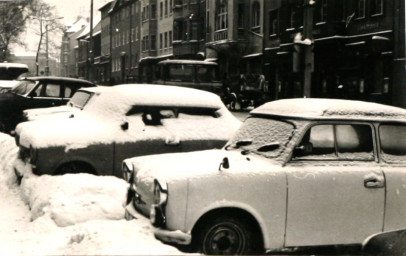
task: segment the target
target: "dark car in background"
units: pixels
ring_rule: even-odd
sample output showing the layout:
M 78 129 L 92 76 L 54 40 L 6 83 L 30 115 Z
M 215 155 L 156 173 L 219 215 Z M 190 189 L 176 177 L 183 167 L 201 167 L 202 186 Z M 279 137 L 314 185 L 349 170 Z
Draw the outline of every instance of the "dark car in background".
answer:
M 14 129 L 16 125 L 22 120 L 24 109 L 39 108 L 63 105 L 67 103 L 74 93 L 81 87 L 95 87 L 96 85 L 88 81 L 79 79 L 56 77 L 28 77 L 21 80 L 9 91 L 0 95 L 0 131 L 5 132 L 9 132 Z

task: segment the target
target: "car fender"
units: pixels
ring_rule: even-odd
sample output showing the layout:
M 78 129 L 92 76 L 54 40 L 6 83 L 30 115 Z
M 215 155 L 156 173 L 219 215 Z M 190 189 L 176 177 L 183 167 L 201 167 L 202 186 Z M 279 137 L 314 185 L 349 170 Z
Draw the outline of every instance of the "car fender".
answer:
M 232 208 L 237 210 L 241 210 L 251 215 L 255 219 L 259 226 L 262 236 L 265 247 L 269 246 L 265 243 L 270 240 L 269 234 L 271 233 L 266 224 L 265 217 L 251 205 L 243 202 L 238 201 L 234 201 L 222 200 L 223 201 L 218 201 L 211 204 L 201 209 L 200 214 L 192 221 L 187 225 L 187 230 L 192 230 L 195 226 L 203 217 L 209 213 L 217 210 L 228 209 Z

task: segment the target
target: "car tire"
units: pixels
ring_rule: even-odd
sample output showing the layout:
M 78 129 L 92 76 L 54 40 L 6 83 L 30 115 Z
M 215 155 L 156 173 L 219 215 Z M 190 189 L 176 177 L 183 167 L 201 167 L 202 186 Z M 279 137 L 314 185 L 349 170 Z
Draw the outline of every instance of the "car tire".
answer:
M 200 252 L 211 255 L 222 255 L 249 254 L 253 253 L 254 247 L 253 232 L 246 223 L 238 219 L 231 217 L 218 217 L 213 220 L 208 222 L 201 231 L 197 242 Z
M 71 163 L 67 163 L 58 168 L 54 175 L 74 174 L 82 173 L 95 174 L 95 173 L 92 167 L 87 164 L 79 162 L 69 162 Z

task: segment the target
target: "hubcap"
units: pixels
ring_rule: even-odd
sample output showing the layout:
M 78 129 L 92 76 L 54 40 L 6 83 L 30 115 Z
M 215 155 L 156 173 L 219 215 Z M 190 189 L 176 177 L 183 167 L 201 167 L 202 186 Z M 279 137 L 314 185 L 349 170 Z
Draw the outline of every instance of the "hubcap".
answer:
M 210 229 L 206 236 L 204 244 L 204 253 L 221 255 L 224 254 L 240 254 L 245 250 L 246 243 L 243 232 L 240 227 L 234 224 L 230 223 L 223 223 L 215 226 Z

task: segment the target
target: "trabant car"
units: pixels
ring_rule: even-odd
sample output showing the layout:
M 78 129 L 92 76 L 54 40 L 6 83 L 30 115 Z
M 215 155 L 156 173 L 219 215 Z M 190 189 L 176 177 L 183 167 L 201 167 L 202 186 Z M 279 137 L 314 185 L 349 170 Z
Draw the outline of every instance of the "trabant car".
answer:
M 26 173 L 57 175 L 69 173 L 89 173 L 97 175 L 113 175 L 122 178 L 121 164 L 124 159 L 133 156 L 173 152 L 182 152 L 223 147 L 228 140 L 241 124 L 226 108 L 219 97 L 215 94 L 194 89 L 171 86 L 144 84 L 129 84 L 108 87 L 88 105 L 82 111 L 78 111 L 68 117 L 55 120 L 48 118 L 20 123 L 15 130 L 16 141 L 19 147 L 19 154 L 14 167 L 18 176 L 22 177 Z
M 166 242 L 195 246 L 201 252 L 208 254 L 238 254 L 272 252 L 286 252 L 327 246 L 340 247 L 361 247 L 364 240 L 372 234 L 406 228 L 406 110 L 380 104 L 357 101 L 325 99 L 287 99 L 267 103 L 253 110 L 240 128 L 223 149 L 185 153 L 156 155 L 126 159 L 123 163 L 123 172 L 130 185 L 128 196 L 127 216 L 135 212 L 133 208 L 150 217 L 152 223 L 160 228 L 155 233 L 156 237 Z

